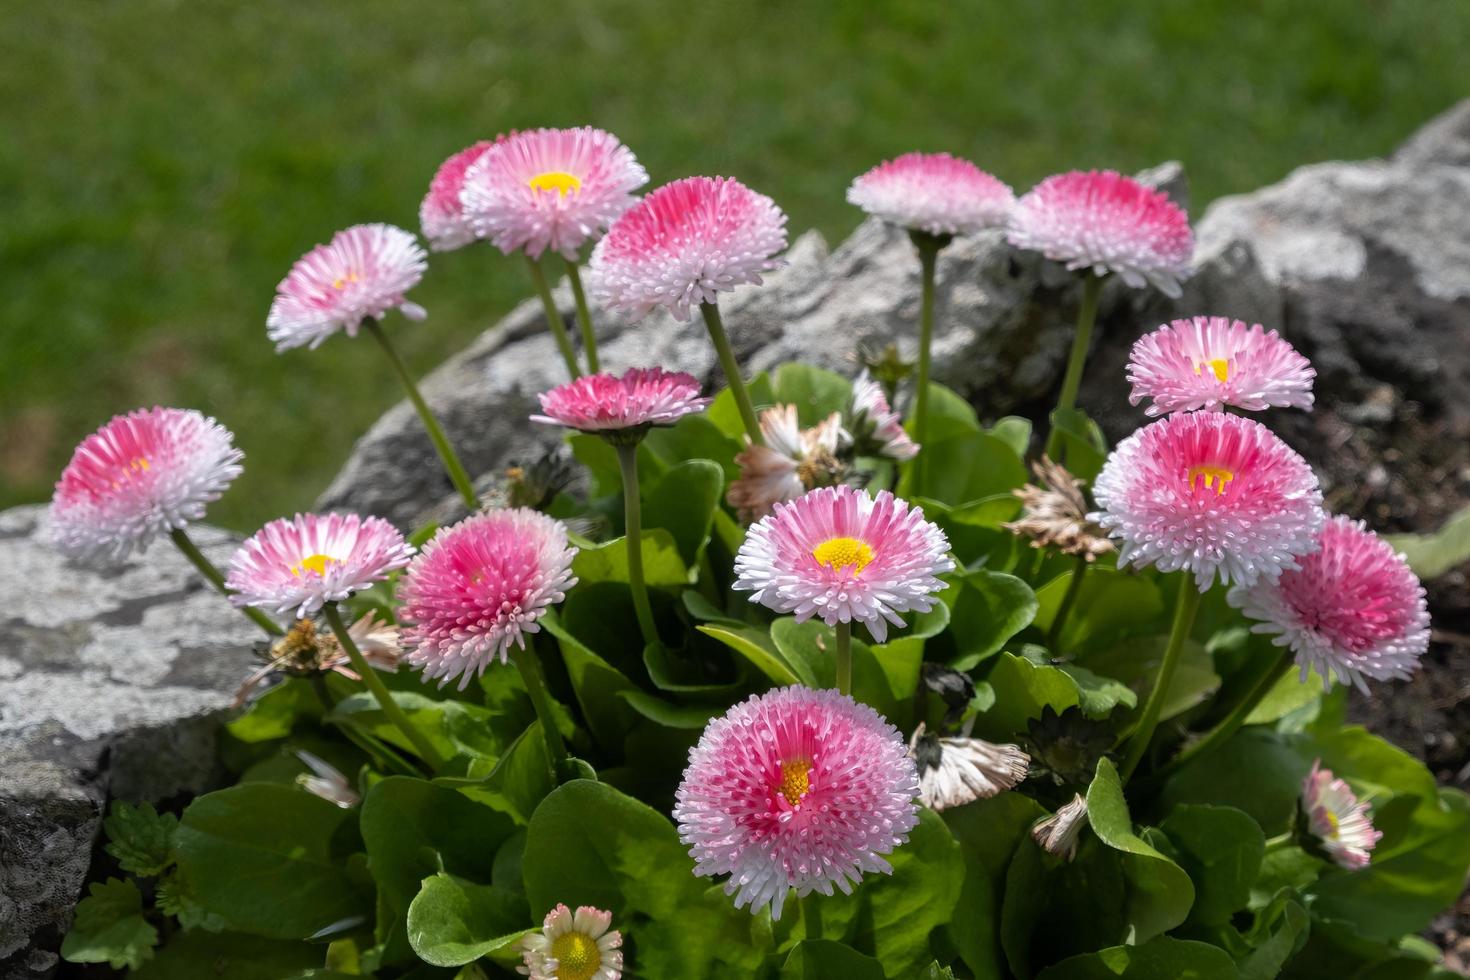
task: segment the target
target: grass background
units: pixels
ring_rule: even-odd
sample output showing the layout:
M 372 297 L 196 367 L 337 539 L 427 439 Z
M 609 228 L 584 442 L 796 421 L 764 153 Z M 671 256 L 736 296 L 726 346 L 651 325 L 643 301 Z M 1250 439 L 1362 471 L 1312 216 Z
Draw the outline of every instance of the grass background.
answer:
M 508 128 L 591 123 L 612 130 L 634 149 L 658 183 L 691 173 L 729 173 L 774 196 L 790 213 L 793 232 L 815 226 L 836 241 L 860 218 L 842 199 L 849 178 L 881 159 L 915 147 L 965 154 L 1022 190 L 1047 173 L 1074 167 L 1140 168 L 1170 157 L 1185 161 L 1198 214 L 1211 198 L 1272 182 L 1305 161 L 1380 155 L 1466 92 L 1460 42 L 1470 34 L 1470 5 L 1461 0 L 1067 0 L 912 2 L 817 0 L 669 3 L 656 0 L 473 3 L 384 0 L 61 0 L 0 6 L 0 198 L 0 505 L 44 498 L 76 441 L 115 413 L 153 402 L 198 407 L 232 427 L 248 456 L 246 473 L 210 516 L 240 530 L 310 501 L 370 422 L 400 395 L 374 344 L 335 338 L 318 351 L 274 355 L 263 327 L 274 285 L 297 256 L 344 225 L 380 219 L 416 229 L 417 204 L 438 161 L 471 141 Z M 530 291 L 522 266 L 478 249 L 438 257 L 414 298 L 431 311 L 426 324 L 392 326 L 414 369 L 425 372 Z

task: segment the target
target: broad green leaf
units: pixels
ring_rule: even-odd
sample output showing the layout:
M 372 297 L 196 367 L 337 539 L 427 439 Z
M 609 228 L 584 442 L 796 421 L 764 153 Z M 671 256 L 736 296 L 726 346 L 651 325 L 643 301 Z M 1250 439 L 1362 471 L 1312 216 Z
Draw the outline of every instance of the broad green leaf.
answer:
M 651 456 L 658 461 L 660 472 L 665 472 L 686 460 L 708 460 L 720 466 L 725 480 L 732 480 L 738 477 L 739 469 L 733 458 L 741 451 L 743 442 L 727 435 L 704 414 L 684 416 L 674 426 L 653 428 L 648 433 L 640 447 L 640 470 L 645 456 Z
M 684 565 L 691 568 L 697 564 L 708 540 L 715 512 L 719 506 L 725 482 L 724 470 L 717 464 L 705 459 L 689 459 L 675 465 L 666 472 L 646 498 L 644 509 L 644 522 L 647 527 L 667 530 L 672 536 Z
M 638 714 L 660 725 L 671 728 L 703 730 L 712 718 L 726 711 L 726 705 L 676 704 L 639 690 L 633 689 L 619 692 L 619 697 L 629 704 Z
M 1310 766 L 1310 760 L 1303 760 L 1289 737 L 1256 727 L 1242 729 L 1207 757 L 1191 762 L 1176 773 L 1164 784 L 1160 806 L 1165 811 L 1183 803 L 1219 804 L 1234 807 L 1247 813 L 1269 837 L 1288 831 L 1294 819 L 1303 779 Z
M 956 592 L 945 594 L 951 609 L 951 631 L 956 651 L 949 664 L 956 669 L 969 670 L 996 653 L 1015 635 L 1032 623 L 1038 611 L 1038 597 L 1024 581 L 1012 575 L 982 569 L 958 575 Z
M 1120 704 L 1126 709 L 1137 706 L 1138 697 L 1130 687 L 1121 681 L 1098 674 L 1079 665 L 1064 663 L 1058 665 L 1077 685 L 1079 692 L 1079 706 L 1086 717 L 1097 719 L 1105 718 Z
M 706 697 L 733 692 L 743 685 L 746 672 L 741 669 L 731 670 L 728 657 L 716 662 L 671 650 L 661 642 L 654 642 L 644 647 L 643 660 L 650 679 L 660 690 L 687 695 L 701 695 Z M 717 670 L 721 676 L 714 676 Z
M 871 646 L 856 638 L 852 640 L 854 698 L 873 707 L 896 724 L 906 724 L 912 711 L 912 700 L 918 684 L 923 651 L 922 640 L 906 637 L 881 646 Z M 783 617 L 771 623 L 771 638 L 784 660 L 808 687 L 831 688 L 836 684 L 835 632 L 818 619 L 797 623 L 793 617 Z
M 1167 647 L 1167 635 L 1151 635 L 1131 638 L 1120 642 L 1111 649 L 1086 656 L 1082 661 L 1087 667 L 1097 672 L 1126 682 L 1137 692 L 1150 691 Z M 1167 720 L 1195 707 L 1220 687 L 1220 677 L 1214 672 L 1212 659 L 1202 645 L 1190 640 L 1185 642 L 1161 710 L 1160 719 Z
M 1304 681 L 1297 669 L 1291 669 L 1276 682 L 1246 719 L 1245 725 L 1268 724 L 1279 720 L 1292 712 L 1321 700 L 1324 690 L 1321 678 L 1313 671 Z
M 303 678 L 288 678 L 282 682 L 270 688 L 251 702 L 244 713 L 226 724 L 226 730 L 235 738 L 247 743 L 258 743 L 286 737 L 301 721 L 319 718 L 323 710 L 321 703 L 311 689 L 309 682 Z
M 153 955 L 153 948 L 158 942 L 157 930 L 142 916 L 142 899 L 139 890 L 132 882 L 113 878 L 90 886 L 88 895 L 77 905 L 72 926 L 63 940 L 60 952 L 63 958 L 72 963 L 107 963 L 115 969 L 137 968 Z
M 1032 799 L 1019 793 L 1011 792 L 943 811 L 942 817 L 961 846 L 965 876 L 960 896 L 948 927 L 950 936 L 963 960 L 978 977 L 1004 976 L 1004 956 L 1000 946 L 998 931 L 1007 868 L 1017 846 L 1032 846 L 1028 836 L 1029 828 L 1047 812 Z
M 931 443 L 936 443 L 953 437 L 982 432 L 981 427 L 974 409 L 965 399 L 944 385 L 931 381 L 929 385 L 929 399 L 928 438 Z M 910 435 L 914 435 L 912 412 L 904 424 Z
M 951 505 L 962 504 L 1007 492 L 1026 483 L 1026 471 L 1021 459 L 1005 441 L 987 433 L 977 432 L 931 441 L 909 467 L 901 484 L 906 496 L 930 497 Z
M 1126 855 L 1104 844 L 1095 834 L 1083 832 L 1074 860 L 1053 858 L 1028 838 L 1018 844 L 1006 869 L 1001 916 L 1001 943 L 1010 971 L 1023 980 L 1032 977 L 1038 968 L 1071 956 L 1128 940 L 1131 929 L 1126 914 L 1129 889 L 1124 862 Z
M 698 631 L 721 642 L 745 658 L 777 685 L 805 684 L 814 687 L 814 679 L 799 677 L 793 665 L 787 662 L 772 641 L 768 631 L 750 626 L 736 626 L 724 624 L 704 624 L 696 627 Z
M 214 933 L 191 930 L 177 933 L 157 950 L 157 955 L 140 969 L 129 974 L 130 980 L 270 980 L 301 976 L 303 972 L 322 965 L 325 954 L 321 945 L 293 941 L 273 940 L 240 933 Z
M 1195 805 L 1183 805 L 1171 811 L 1159 827 L 1177 851 L 1177 861 L 1190 877 L 1196 889 L 1195 903 L 1190 912 L 1190 921 L 1207 926 L 1227 924 L 1235 912 L 1246 907 L 1265 852 L 1265 838 L 1259 826 L 1244 812 L 1230 807 Z
M 743 445 L 746 431 L 733 395 L 728 387 L 722 387 L 707 410 L 706 415 L 722 433 Z M 770 379 L 764 371 L 745 381 L 747 393 L 757 412 L 776 403 Z
M 442 872 L 425 879 L 407 914 L 408 937 L 414 952 L 428 964 L 443 967 L 461 966 L 518 942 L 528 931 L 529 914 L 524 897 L 491 885 L 482 885 Z
M 226 925 L 223 919 L 211 913 L 200 904 L 187 879 L 177 868 L 158 881 L 155 892 L 155 906 L 165 914 L 174 916 L 185 929 L 202 929 L 214 932 L 222 932 Z
M 797 944 L 788 956 L 781 970 L 780 980 L 885 980 L 884 968 L 878 961 L 838 942 L 822 939 L 807 939 Z
M 998 420 L 990 427 L 989 432 L 1006 443 L 1018 456 L 1024 458 L 1028 450 L 1033 429 L 1032 423 L 1029 419 L 1018 416 L 1007 416 Z
M 635 722 L 627 706 L 618 696 L 620 692 L 638 689 L 632 681 L 568 631 L 556 611 L 550 609 L 540 622 L 543 628 L 557 640 L 573 691 L 588 726 L 599 741 L 605 744 L 619 744 Z
M 1400 534 L 1385 536 L 1390 544 L 1403 553 L 1410 566 L 1421 579 L 1433 579 L 1470 560 L 1470 507 L 1465 507 L 1454 514 L 1437 530 L 1428 534 Z
M 117 859 L 121 868 L 131 874 L 143 876 L 158 876 L 172 863 L 171 849 L 173 836 L 179 820 L 173 814 L 159 814 L 150 802 L 134 805 L 119 801 L 113 804 L 109 815 L 103 825 L 109 841 L 106 847 L 107 852 Z
M 1310 918 L 1304 908 L 1293 898 L 1294 892 L 1283 889 L 1277 900 L 1257 914 L 1256 922 L 1247 938 L 1256 947 L 1239 964 L 1241 980 L 1273 980 L 1304 943 L 1310 926 Z
M 663 528 L 644 529 L 641 539 L 645 584 L 649 587 L 677 588 L 689 584 L 690 574 L 672 534 Z M 627 584 L 629 580 L 626 538 L 619 537 L 612 540 L 582 548 L 573 560 L 572 569 L 581 584 L 612 582 Z
M 833 413 L 845 411 L 851 398 L 852 386 L 849 380 L 836 373 L 820 368 L 795 362 L 786 362 L 777 368 L 773 382 L 774 402 L 781 404 L 792 404 L 797 407 L 800 424 L 805 428 L 817 425 Z
M 508 816 L 517 824 L 525 825 L 540 802 L 555 786 L 551 759 L 539 721 L 532 721 L 518 739 L 510 746 L 488 774 L 474 782 L 445 779 L 436 782 L 447 786 L 452 785 L 469 798 Z
M 1233 960 L 1223 949 L 1208 943 L 1160 936 L 1140 945 L 1116 946 L 1066 959 L 1042 971 L 1035 980 L 1165 980 L 1237 980 L 1239 975 Z
M 1026 730 L 1028 721 L 1041 717 L 1044 708 L 1049 706 L 1058 714 L 1081 704 L 1082 696 L 1077 683 L 1068 673 L 1056 666 L 1038 665 L 1023 657 L 1003 651 L 996 659 L 986 679 L 995 691 L 996 702 L 986 713 L 977 716 L 974 729 L 977 735 L 996 741 L 1006 741 Z
M 389 692 L 393 699 L 442 756 L 449 758 L 460 756 L 495 760 L 505 746 L 496 736 L 495 718 L 487 708 L 466 701 L 437 699 L 417 692 L 397 690 Z M 395 723 L 389 720 L 374 696 L 364 690 L 340 700 L 331 714 L 331 719 L 359 726 L 375 737 L 402 750 L 413 752 L 413 746 Z
M 1164 620 L 1164 603 L 1157 587 L 1147 578 L 1104 567 L 1090 566 L 1059 637 L 1055 653 L 1080 654 L 1106 650 L 1126 637 L 1153 632 L 1167 632 L 1168 625 Z M 1076 570 L 1055 577 L 1036 591 L 1037 605 L 1035 624 L 1042 632 L 1049 632 Z
M 1108 449 L 1105 437 L 1098 426 L 1083 412 L 1074 408 L 1057 408 L 1051 415 L 1051 426 L 1059 434 L 1060 446 L 1057 460 L 1076 476 L 1089 483 L 1093 481 L 1103 465 Z

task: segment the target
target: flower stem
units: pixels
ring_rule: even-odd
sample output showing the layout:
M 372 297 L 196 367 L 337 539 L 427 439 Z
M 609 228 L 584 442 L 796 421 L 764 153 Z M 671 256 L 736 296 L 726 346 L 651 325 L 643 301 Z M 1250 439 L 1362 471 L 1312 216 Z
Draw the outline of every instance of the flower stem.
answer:
M 1057 644 L 1060 639 L 1065 624 L 1079 594 L 1090 564 L 1080 555 L 1077 559 L 1077 566 L 1074 570 L 1057 612 L 1047 634 L 1047 645 L 1053 654 L 1058 654 Z
M 922 286 L 917 374 L 914 409 L 914 439 L 922 448 L 927 442 L 927 435 L 929 400 L 929 381 L 931 371 L 937 256 L 941 246 L 933 240 L 922 240 L 915 236 L 921 264 L 921 282 Z
M 835 627 L 836 682 L 839 693 L 850 696 L 852 684 L 852 668 L 851 623 L 839 621 Z
M 448 476 L 466 505 L 472 513 L 479 509 L 479 502 L 468 474 L 434 415 L 422 396 L 411 374 L 378 322 L 374 319 L 365 319 L 362 327 L 375 338 L 384 352 L 398 377 L 411 403 L 417 412 L 442 463 Z
M 1156 728 L 1184 646 L 1192 627 L 1203 596 L 1190 577 L 1181 574 L 1179 594 L 1172 626 L 1158 675 L 1133 734 L 1121 773 L 1121 779 L 1126 784 L 1145 754 Z
M 182 527 L 170 530 L 170 538 L 176 547 L 220 594 L 228 598 L 231 594 L 220 571 L 198 548 Z M 251 607 L 239 607 L 241 612 L 272 636 L 284 636 L 284 629 L 258 609 Z
M 1156 779 L 1178 770 L 1190 762 L 1198 760 L 1212 753 L 1244 725 L 1245 721 L 1291 667 L 1293 660 L 1288 651 L 1282 650 L 1276 654 L 1276 659 L 1262 674 L 1228 716 L 1192 745 L 1188 747 L 1155 774 Z
M 327 602 L 323 608 L 324 616 L 353 667 L 379 704 L 386 716 L 408 740 L 423 761 L 435 772 L 441 771 L 445 761 L 424 734 L 408 717 L 402 708 L 393 698 L 375 669 L 368 663 L 351 636 L 335 602 Z
M 763 445 L 764 441 L 755 412 L 732 350 L 717 306 L 712 303 L 701 303 L 701 310 L 731 391 L 752 444 Z
M 1060 411 L 1074 408 L 1090 343 L 1091 334 L 1095 323 L 1103 278 L 1084 272 L 1076 329 L 1056 408 Z M 1064 461 L 1060 431 L 1053 420 L 1053 427 L 1048 441 L 1047 452 L 1054 460 Z
M 577 261 L 566 258 L 567 275 L 575 301 L 577 315 L 586 355 L 588 372 L 594 374 L 600 372 L 600 366 L 595 336 L 590 312 L 583 287 Z
M 539 261 L 526 256 L 534 285 L 542 303 L 545 318 L 567 368 L 570 378 L 574 380 L 583 375 L 581 371 L 560 313 L 557 307 Z
M 622 477 L 625 511 L 625 535 L 630 587 L 640 630 L 645 645 L 656 643 L 659 639 L 644 578 L 641 544 L 641 506 L 637 466 L 637 443 L 616 445 Z
M 527 690 L 542 731 L 543 736 L 551 758 L 553 774 L 561 782 L 563 766 L 568 754 L 553 711 L 550 698 L 543 680 L 533 641 L 531 646 L 523 647 L 513 644 L 508 647 L 508 655 L 520 673 Z

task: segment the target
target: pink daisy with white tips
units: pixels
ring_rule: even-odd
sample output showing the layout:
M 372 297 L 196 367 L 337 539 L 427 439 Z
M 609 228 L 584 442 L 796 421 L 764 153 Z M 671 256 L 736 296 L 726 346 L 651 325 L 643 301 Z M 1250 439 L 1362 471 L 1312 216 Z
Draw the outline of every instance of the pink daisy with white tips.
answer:
M 814 490 L 789 503 L 781 504 L 750 528 L 735 560 L 735 589 L 754 592 L 750 599 L 781 613 L 793 613 L 799 623 L 816 616 L 828 624 L 862 622 L 879 643 L 886 639 L 888 623 L 903 627 L 902 612 L 928 612 L 944 585 L 937 576 L 955 568 L 944 532 L 924 518 L 923 511 L 881 490 L 875 498 L 846 484 Z
M 689 845 L 697 876 L 731 875 L 723 887 L 739 908 L 748 906 L 753 914 L 769 905 L 773 919 L 780 918 L 788 893 L 833 895 L 834 887 L 849 895 L 864 873 L 892 873 L 885 856 L 904 843 L 917 821 L 918 776 L 899 731 L 870 707 L 832 690 L 786 687 L 751 697 L 709 724 L 689 757 L 673 813 L 682 841 Z
M 1076 171 L 1048 177 L 1020 198 L 1010 216 L 1008 238 L 1014 247 L 1036 251 L 1072 270 L 1091 269 L 1098 277 L 1113 272 L 1132 288 L 1141 288 L 1148 283 L 1172 298 L 1181 295 L 1180 283 L 1191 275 L 1194 240 L 1186 214 L 1163 193 L 1113 171 Z
M 219 498 L 232 481 L 241 474 L 243 453 L 233 446 L 233 435 L 216 421 L 193 410 L 157 407 L 115 417 L 79 444 L 56 486 L 50 509 L 51 536 L 67 556 L 87 560 L 122 560 L 135 550 L 143 551 L 157 535 L 182 528 L 203 518 L 207 504 Z
M 967 160 L 944 153 L 911 152 L 881 164 L 854 180 L 847 192 L 847 200 L 869 214 L 905 228 L 937 236 L 967 235 L 991 227 L 1004 227 L 1016 198 L 1010 187 Z
M 488 240 L 504 253 L 523 252 L 535 260 L 548 250 L 575 262 L 583 245 L 596 239 L 637 200 L 632 193 L 648 182 L 648 175 L 630 150 L 609 133 L 590 127 L 567 129 L 543 129 L 514 133 L 499 139 L 466 170 L 460 197 L 463 211 L 476 236 Z
M 1204 592 L 1218 576 L 1227 584 L 1254 585 L 1258 579 L 1272 580 L 1288 569 L 1296 568 L 1300 557 L 1315 550 L 1324 519 L 1317 479 L 1305 461 L 1265 426 L 1244 417 L 1212 412 L 1194 412 L 1170 416 L 1146 426 L 1117 445 L 1092 486 L 1098 511 L 1087 516 L 1119 541 L 1119 565 L 1154 566 L 1165 572 L 1188 570 Z
M 892 410 L 882 386 L 870 377 L 866 368 L 854 382 L 850 410 L 852 434 L 860 454 L 869 453 L 902 462 L 912 459 L 918 454 L 920 447 L 912 440 L 904 429 L 900 415 Z
M 1126 371 L 1131 388 L 1130 401 L 1134 406 L 1147 399 L 1152 402 L 1145 410 L 1149 416 L 1202 409 L 1219 410 L 1227 405 L 1254 412 L 1273 407 L 1313 408 L 1312 388 L 1316 373 L 1310 362 L 1274 330 L 1268 332 L 1259 324 L 1248 326 L 1241 320 L 1202 316 L 1174 321 L 1140 338 L 1133 346 Z
M 1369 866 L 1372 851 L 1383 835 L 1373 826 L 1371 805 L 1365 800 L 1360 800 L 1346 782 L 1322 767 L 1320 760 L 1316 760 L 1303 784 L 1301 804 L 1309 830 L 1321 848 L 1334 863 L 1349 870 L 1357 870 Z
M 226 583 L 237 606 L 259 607 L 275 614 L 309 618 L 327 603 L 342 601 L 407 565 L 414 551 L 394 526 L 381 518 L 335 514 L 299 514 L 270 522 L 240 546 L 230 561 Z
M 529 932 L 520 942 L 524 964 L 517 971 L 533 980 L 619 980 L 623 966 L 622 937 L 619 931 L 610 929 L 612 913 L 589 906 L 581 906 L 574 912 L 564 904 L 559 904 L 546 915 L 541 932 Z
M 433 251 L 447 251 L 460 248 L 476 240 L 474 228 L 464 210 L 461 197 L 467 171 L 496 141 L 478 142 L 454 154 L 444 161 L 433 177 L 427 193 L 420 206 L 420 226 L 424 237 Z
M 1252 631 L 1276 635 L 1273 642 L 1293 650 L 1304 681 L 1314 668 L 1328 687 L 1333 679 L 1367 690 L 1366 680 L 1408 679 L 1429 646 L 1430 623 L 1425 590 L 1402 556 L 1359 521 L 1339 515 L 1328 518 L 1319 536 L 1320 549 L 1300 559 L 1300 567 L 1283 572 L 1278 580 L 1258 582 L 1253 588 L 1232 588 L 1228 599 L 1257 622 Z
M 532 421 L 561 425 L 584 432 L 605 433 L 672 425 L 684 416 L 702 411 L 713 399 L 700 396 L 700 382 L 688 373 L 666 371 L 660 368 L 629 369 L 621 377 L 606 373 L 581 377 L 539 395 L 543 414 L 530 416 Z
M 404 659 L 441 685 L 458 678 L 461 691 L 495 659 L 505 664 L 510 645 L 525 646 L 524 634 L 540 632 L 539 619 L 577 583 L 570 566 L 577 549 L 568 546 L 566 527 L 560 522 L 527 507 L 481 513 L 437 532 L 414 560 L 399 587 L 400 621 L 404 624 L 403 643 L 411 649 Z
M 319 245 L 296 262 L 279 286 L 267 320 L 267 331 L 278 352 L 302 346 L 315 348 L 338 331 L 354 337 L 365 319 L 378 319 L 394 308 L 415 321 L 425 317 L 423 308 L 407 300 L 404 294 L 421 280 L 427 267 L 427 255 L 412 234 L 389 224 L 360 224 L 338 232 L 327 245 Z
M 619 311 L 637 321 L 659 307 L 668 310 L 676 320 L 687 321 L 698 304 L 715 302 L 719 294 L 746 284 L 760 284 L 762 274 L 780 266 L 775 256 L 786 247 L 786 215 L 767 197 L 731 178 L 688 177 L 658 188 L 620 217 L 594 250 L 589 265 L 593 298 L 607 309 Z

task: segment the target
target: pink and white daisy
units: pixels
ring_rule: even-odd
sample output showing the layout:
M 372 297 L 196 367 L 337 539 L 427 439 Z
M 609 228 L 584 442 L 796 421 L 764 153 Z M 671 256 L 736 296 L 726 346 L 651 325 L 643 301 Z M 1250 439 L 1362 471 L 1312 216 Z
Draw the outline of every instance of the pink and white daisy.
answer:
M 447 251 L 460 248 L 476 240 L 475 232 L 460 200 L 467 171 L 497 141 L 480 141 L 450 156 L 443 162 L 431 180 L 428 191 L 420 206 L 420 225 L 424 237 L 433 251 Z
M 236 606 L 258 607 L 279 615 L 311 616 L 327 603 L 341 601 L 407 565 L 414 551 L 394 526 L 381 518 L 335 514 L 300 514 L 271 521 L 240 546 L 231 559 L 226 582 Z
M 411 233 L 385 223 L 355 225 L 335 234 L 329 245 L 319 245 L 296 262 L 279 286 L 267 320 L 267 332 L 279 352 L 305 345 L 313 349 L 340 330 L 353 337 L 365 319 L 378 319 L 394 308 L 410 319 L 421 320 L 427 315 L 422 307 L 405 299 L 404 294 L 421 280 L 427 267 L 426 254 Z
M 1153 402 L 1145 411 L 1150 416 L 1202 409 L 1219 410 L 1226 405 L 1257 412 L 1273 406 L 1312 409 L 1315 372 L 1311 364 L 1275 331 L 1266 332 L 1260 324 L 1249 326 L 1239 320 L 1203 316 L 1173 321 L 1138 339 L 1133 346 L 1126 374 L 1132 388 L 1130 403 L 1136 405 L 1146 398 Z
M 850 415 L 852 433 L 860 454 L 872 454 L 899 461 L 907 461 L 917 455 L 920 448 L 908 435 L 904 429 L 900 415 L 891 409 L 882 386 L 871 378 L 865 368 L 853 384 Z
M 1373 827 L 1371 806 L 1366 800 L 1360 801 L 1346 782 L 1322 767 L 1320 759 L 1315 761 L 1303 785 L 1301 804 L 1307 819 L 1308 828 L 1331 860 L 1339 866 L 1356 871 L 1369 865 L 1372 851 L 1383 834 Z
M 580 906 L 574 914 L 565 904 L 559 904 L 546 915 L 541 932 L 529 932 L 521 941 L 523 964 L 518 971 L 534 980 L 619 980 L 623 964 L 622 939 L 619 931 L 610 929 L 612 913 L 589 906 Z
M 740 477 L 732 482 L 727 492 L 727 502 L 736 509 L 742 522 L 749 523 L 765 517 L 776 504 L 796 499 L 808 490 L 836 483 L 845 470 L 836 454 L 847 439 L 840 413 L 832 413 L 826 420 L 807 430 L 800 429 L 796 405 L 779 405 L 762 411 L 758 419 L 765 444 L 749 444 L 734 458 L 740 469 Z
M 540 632 L 539 620 L 576 582 L 570 567 L 577 550 L 568 546 L 566 529 L 559 521 L 526 507 L 481 513 L 437 532 L 414 560 L 399 587 L 404 644 L 412 648 L 405 659 L 442 685 L 458 677 L 461 691 L 495 659 L 505 664 L 510 645 L 525 646 L 524 634 Z
M 1020 198 L 1010 216 L 1008 239 L 1014 247 L 1037 251 L 1072 270 L 1091 269 L 1098 277 L 1113 272 L 1132 288 L 1142 288 L 1147 282 L 1171 298 L 1181 295 L 1180 283 L 1191 275 L 1194 241 L 1186 214 L 1164 194 L 1113 171 L 1076 171 L 1048 177 Z
M 854 180 L 847 192 L 847 200 L 870 214 L 908 229 L 937 236 L 970 234 L 989 227 L 1004 227 L 1016 199 L 1010 187 L 968 161 L 945 153 L 908 153 L 879 165 Z
M 606 434 L 675 424 L 681 417 L 704 410 L 713 399 L 700 396 L 700 382 L 688 373 L 666 371 L 660 368 L 629 369 L 620 377 L 606 373 L 580 377 L 538 396 L 544 414 L 530 416 L 532 421 L 561 425 L 581 431 Z
M 119 561 L 136 549 L 142 552 L 158 534 L 185 527 L 203 518 L 207 504 L 217 499 L 241 472 L 242 452 L 233 446 L 233 435 L 215 421 L 194 410 L 154 407 L 115 417 L 80 443 L 56 485 L 50 509 L 51 535 L 60 549 L 72 558 Z
M 695 305 L 715 302 L 719 294 L 745 284 L 761 284 L 761 275 L 780 266 L 775 256 L 786 247 L 786 216 L 771 199 L 730 178 L 688 177 L 658 188 L 619 218 L 593 252 L 589 266 L 592 297 L 605 308 L 620 311 L 637 321 L 659 306 L 668 310 L 676 319 L 687 322 Z
M 465 175 L 460 197 L 464 212 L 477 237 L 487 239 L 505 254 L 521 251 L 536 260 L 548 249 L 574 261 L 585 243 L 596 238 L 637 201 L 632 192 L 647 183 L 649 177 L 630 150 L 609 133 L 590 127 L 569 129 L 541 129 L 511 134 L 499 140 L 470 166 Z
M 936 577 L 955 568 L 944 532 L 924 518 L 923 511 L 881 490 L 875 498 L 846 484 L 812 491 L 792 502 L 776 506 L 772 513 L 751 527 L 735 559 L 736 589 L 754 591 L 750 599 L 782 613 L 793 613 L 799 623 L 817 615 L 828 625 L 861 621 L 880 644 L 886 639 L 888 622 L 902 628 L 900 613 L 931 610 L 934 595 L 946 586 Z
M 864 873 L 892 873 L 884 856 L 902 844 L 917 821 L 918 776 L 898 730 L 871 708 L 833 690 L 786 687 L 750 697 L 710 723 L 694 748 L 677 793 L 673 815 L 700 876 L 731 875 L 724 887 L 739 909 L 748 905 L 752 914 L 769 905 L 773 919 L 779 919 L 790 888 L 802 897 L 814 891 L 830 896 L 834 886 L 848 895 Z
M 1119 541 L 1119 565 L 1155 566 L 1166 573 L 1182 569 L 1192 572 L 1201 591 L 1207 590 L 1218 574 L 1223 581 L 1250 587 L 1260 578 L 1275 579 L 1282 571 L 1298 567 L 1298 558 L 1315 550 L 1323 519 L 1319 483 L 1307 463 L 1265 426 L 1248 418 L 1212 412 L 1196 412 L 1168 416 L 1134 433 L 1112 451 L 1092 487 L 1099 511 L 1087 516 Z
M 1263 581 L 1250 588 L 1236 587 L 1229 594 L 1230 602 L 1258 621 L 1252 631 L 1276 635 L 1273 643 L 1293 650 L 1304 681 L 1314 668 L 1328 687 L 1334 677 L 1341 683 L 1352 682 L 1366 693 L 1366 680 L 1408 679 L 1428 647 L 1430 631 L 1425 589 L 1401 555 L 1361 523 L 1340 515 L 1328 518 L 1319 535 L 1320 549 L 1300 559 L 1298 568 L 1284 572 L 1276 582 Z

